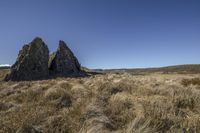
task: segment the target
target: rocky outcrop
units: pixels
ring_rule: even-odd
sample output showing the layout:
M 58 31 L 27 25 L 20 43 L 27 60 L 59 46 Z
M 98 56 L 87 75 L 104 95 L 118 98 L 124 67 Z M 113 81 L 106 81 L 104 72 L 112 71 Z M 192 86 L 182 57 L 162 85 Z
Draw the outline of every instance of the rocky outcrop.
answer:
M 72 52 L 67 46 L 64 41 L 60 41 L 59 44 L 57 51 L 50 55 L 49 64 L 49 68 L 50 72 L 52 75 L 67 76 L 77 74 L 81 73 L 80 72 L 80 65 L 77 59 Z
M 55 52 L 49 56 L 49 51 L 47 45 L 43 42 L 41 38 L 37 37 L 32 41 L 32 42 L 23 46 L 22 50 L 20 50 L 18 57 L 15 63 L 11 68 L 11 70 L 9 74 L 5 77 L 5 81 L 18 81 L 27 80 L 25 81 L 33 80 L 37 80 L 49 78 L 49 76 L 83 76 L 84 74 L 82 70 L 81 72 L 81 67 L 77 59 L 72 52 L 67 46 L 64 41 L 60 41 L 56 52 Z
M 11 71 L 10 74 L 7 75 L 5 79 L 6 81 L 10 80 L 14 81 L 27 80 L 35 80 L 47 78 L 49 74 L 48 65 L 49 55 L 49 51 L 47 46 L 42 40 L 42 39 L 37 37 L 29 44 L 23 46 L 22 50 L 19 53 L 16 63 L 11 67 Z

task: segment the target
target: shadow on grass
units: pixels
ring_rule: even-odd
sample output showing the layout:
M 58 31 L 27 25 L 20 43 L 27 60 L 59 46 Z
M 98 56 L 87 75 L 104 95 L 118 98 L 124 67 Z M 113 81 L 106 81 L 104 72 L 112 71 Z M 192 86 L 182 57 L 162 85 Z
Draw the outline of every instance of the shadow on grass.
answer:
M 69 73 L 68 75 L 52 74 L 50 73 L 48 77 L 44 78 L 33 79 L 29 80 L 23 80 L 19 79 L 18 81 L 17 79 L 11 80 L 13 79 L 9 80 L 8 81 L 9 71 L 6 71 L 6 73 L 4 72 L 3 76 L 0 77 L 1 80 L 0 81 L 7 81 L 5 82 L 12 81 L 17 81 L 15 82 L 20 81 L 34 81 L 43 80 L 47 80 L 59 78 L 83 78 L 92 76 L 96 75 L 100 75 L 104 74 L 100 72 L 90 71 L 91 72 L 82 71 L 78 73 Z M 2 71 L 3 70 L 0 70 L 0 74 Z

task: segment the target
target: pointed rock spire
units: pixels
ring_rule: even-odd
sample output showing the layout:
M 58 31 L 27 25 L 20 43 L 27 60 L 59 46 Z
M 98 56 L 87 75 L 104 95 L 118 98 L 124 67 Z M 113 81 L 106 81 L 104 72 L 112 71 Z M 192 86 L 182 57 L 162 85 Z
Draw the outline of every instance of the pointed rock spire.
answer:
M 77 59 L 74 55 L 72 51 L 69 49 L 64 41 L 59 41 L 59 45 L 57 49 L 57 51 L 50 55 L 49 64 L 49 69 L 51 74 L 54 74 L 62 76 L 67 76 L 71 74 L 78 74 L 80 71 L 80 65 Z
M 15 63 L 11 68 L 11 73 L 6 76 L 5 80 L 19 81 L 22 80 L 34 80 L 43 79 L 47 77 L 48 77 L 49 71 L 48 72 L 48 67 L 49 51 L 47 45 L 43 42 L 41 38 L 37 37 L 32 41 L 32 42 L 23 46 L 22 50 L 19 51 L 18 57 Z

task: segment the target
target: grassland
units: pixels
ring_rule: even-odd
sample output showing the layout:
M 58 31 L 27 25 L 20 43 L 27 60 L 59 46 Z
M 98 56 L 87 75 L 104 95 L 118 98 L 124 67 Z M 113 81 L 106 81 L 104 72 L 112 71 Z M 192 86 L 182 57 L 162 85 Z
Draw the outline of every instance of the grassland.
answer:
M 156 133 L 154 132 L 163 133 L 187 133 L 200 132 L 200 74 L 194 74 L 160 73 L 146 73 L 141 75 L 125 71 L 122 72 L 110 71 L 102 74 L 98 74 L 83 78 L 59 78 L 40 81 L 12 82 L 0 81 L 0 132 L 5 133 L 10 133 L 14 132 L 23 133 L 38 133 L 42 132 L 47 133 Z M 6 70 L 0 70 L 0 79 L 2 79 L 8 71 Z
M 139 75 L 143 74 L 158 73 L 162 73 L 166 74 L 169 73 L 186 74 L 193 74 L 200 73 L 200 64 L 188 64 L 184 65 L 179 65 L 163 67 L 153 68 L 147 68 L 125 69 L 111 69 L 103 70 L 99 70 L 97 71 L 108 72 L 113 72 L 117 73 L 126 72 L 134 74 L 139 74 Z

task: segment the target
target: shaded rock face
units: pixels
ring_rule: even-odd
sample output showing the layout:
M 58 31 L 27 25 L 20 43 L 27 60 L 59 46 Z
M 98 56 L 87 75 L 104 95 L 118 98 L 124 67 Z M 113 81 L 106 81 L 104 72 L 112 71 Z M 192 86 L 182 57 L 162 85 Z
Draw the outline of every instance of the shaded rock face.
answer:
M 64 41 L 60 41 L 59 43 L 59 47 L 58 47 L 57 51 L 50 55 L 49 64 L 49 70 L 52 75 L 67 76 L 73 74 L 79 74 L 80 70 L 80 65 L 77 59 L 72 52 L 67 46 Z
M 7 75 L 5 79 L 6 81 L 10 80 L 14 81 L 27 80 L 35 80 L 47 78 L 49 74 L 48 68 L 49 52 L 47 45 L 41 39 L 37 37 L 29 44 L 23 46 L 22 50 L 19 53 L 16 63 L 11 67 L 11 71 L 10 74 Z

